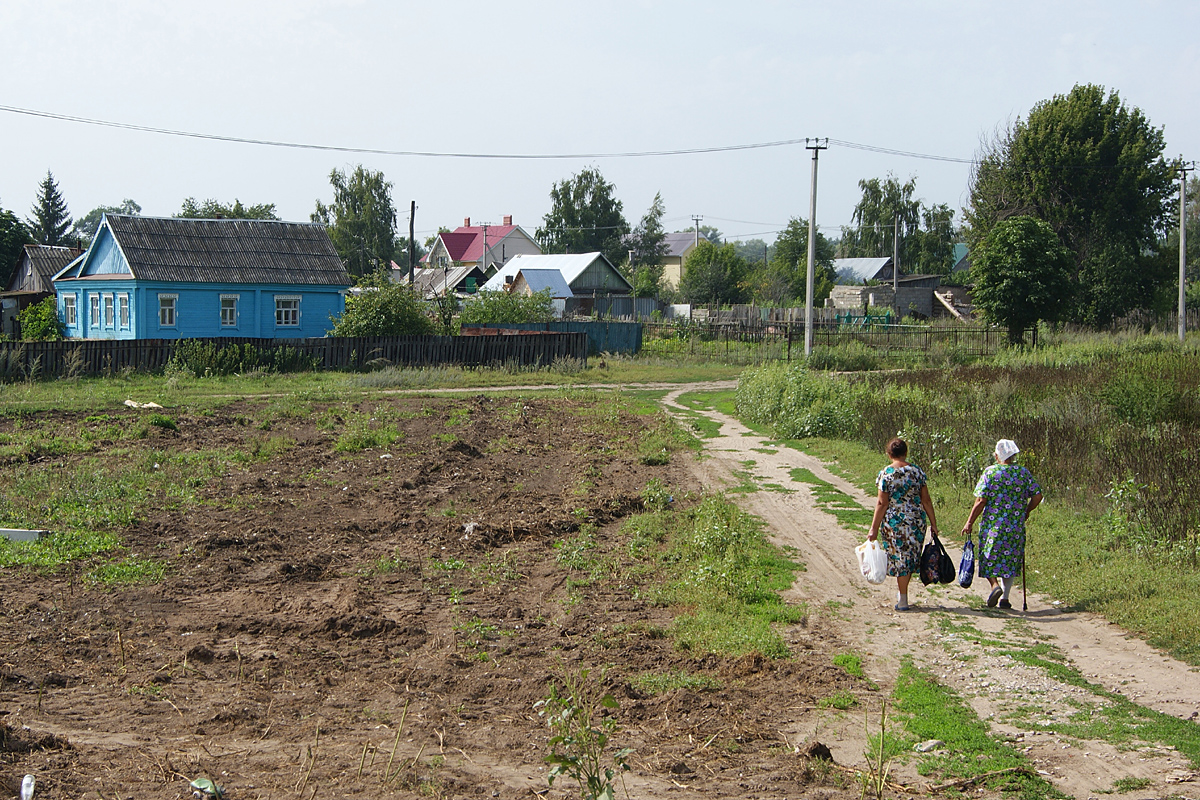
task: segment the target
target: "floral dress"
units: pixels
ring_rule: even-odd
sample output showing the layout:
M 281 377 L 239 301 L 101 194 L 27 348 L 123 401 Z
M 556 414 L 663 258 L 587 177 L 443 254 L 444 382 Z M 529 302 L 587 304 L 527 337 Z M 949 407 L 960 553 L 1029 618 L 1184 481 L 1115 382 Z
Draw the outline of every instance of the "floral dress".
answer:
M 978 559 L 980 577 L 1014 577 L 1021 572 L 1024 553 L 1026 508 L 1030 499 L 1042 491 L 1027 468 L 1013 464 L 996 464 L 985 468 L 974 490 L 974 495 L 987 501 L 980 519 Z
M 919 563 L 927 521 L 926 514 L 921 504 L 921 488 L 926 485 L 926 475 L 920 468 L 911 463 L 899 468 L 890 465 L 879 472 L 876 483 L 878 490 L 887 493 L 890 499 L 881 528 L 880 539 L 888 557 L 887 575 L 895 577 L 916 574 L 919 570 Z

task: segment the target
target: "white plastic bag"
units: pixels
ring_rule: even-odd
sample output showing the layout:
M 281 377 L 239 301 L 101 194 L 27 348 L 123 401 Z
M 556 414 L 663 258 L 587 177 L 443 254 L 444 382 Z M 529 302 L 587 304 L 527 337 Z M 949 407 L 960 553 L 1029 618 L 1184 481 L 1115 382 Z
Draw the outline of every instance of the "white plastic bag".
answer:
M 872 584 L 881 584 L 886 580 L 887 560 L 887 555 L 877 541 L 868 540 L 855 548 L 861 572 L 868 582 Z

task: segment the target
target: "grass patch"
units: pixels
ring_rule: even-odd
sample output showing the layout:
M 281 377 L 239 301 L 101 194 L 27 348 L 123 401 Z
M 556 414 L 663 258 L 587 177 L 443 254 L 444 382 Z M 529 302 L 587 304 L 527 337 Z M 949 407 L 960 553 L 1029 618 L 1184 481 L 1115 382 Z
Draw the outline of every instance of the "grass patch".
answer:
M 862 667 L 862 661 L 859 655 L 851 653 L 836 654 L 832 660 L 833 664 L 843 669 L 851 676 L 862 679 L 866 677 Z
M 721 688 L 721 682 L 709 676 L 693 675 L 683 670 L 665 672 L 643 673 L 632 679 L 631 684 L 640 691 L 646 694 L 654 696 L 681 689 L 698 692 L 714 690 Z
M 856 697 L 852 692 L 846 691 L 841 691 L 832 695 L 819 699 L 817 705 L 821 708 L 831 708 L 839 710 L 847 710 L 859 704 Z
M 154 584 L 162 582 L 168 570 L 166 563 L 136 556 L 131 556 L 120 561 L 98 565 L 86 574 L 85 579 L 90 585 L 106 589 L 114 589 L 122 586 L 142 584 Z
M 872 520 L 873 510 L 864 508 L 861 504 L 839 489 L 815 475 L 812 471 L 805 468 L 794 468 L 789 472 L 793 480 L 810 486 L 816 503 L 821 509 L 834 516 L 842 527 L 864 531 L 868 529 Z

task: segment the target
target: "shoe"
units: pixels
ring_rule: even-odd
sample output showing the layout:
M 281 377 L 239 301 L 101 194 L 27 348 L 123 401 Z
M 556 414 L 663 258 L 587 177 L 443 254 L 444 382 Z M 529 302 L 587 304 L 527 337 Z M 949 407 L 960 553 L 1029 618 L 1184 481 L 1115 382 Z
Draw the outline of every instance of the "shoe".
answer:
M 1010 601 L 1002 598 L 998 603 L 998 607 L 1002 609 L 1011 609 L 1012 605 Z
M 1003 589 L 998 586 L 993 588 L 987 599 L 987 607 L 992 608 L 996 607 L 1003 595 Z
M 897 603 L 894 607 L 895 611 L 903 612 L 911 610 L 912 606 L 901 606 Z

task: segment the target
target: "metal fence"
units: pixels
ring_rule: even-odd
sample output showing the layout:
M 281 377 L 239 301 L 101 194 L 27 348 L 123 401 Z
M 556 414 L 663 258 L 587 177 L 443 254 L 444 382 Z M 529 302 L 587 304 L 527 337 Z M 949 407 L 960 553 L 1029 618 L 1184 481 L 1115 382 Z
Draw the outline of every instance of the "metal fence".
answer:
M 404 366 L 430 366 L 448 364 L 473 367 L 499 365 L 549 367 L 557 358 L 587 361 L 588 335 L 582 332 L 539 332 L 520 336 L 412 336 L 390 337 L 331 337 L 300 339 L 264 339 L 227 337 L 190 340 L 223 347 L 248 344 L 266 352 L 288 347 L 314 360 L 318 369 L 359 369 L 383 363 Z M 0 365 L 4 374 L 38 377 L 112 374 L 126 370 L 153 372 L 166 368 L 181 340 L 74 340 L 31 342 L 0 342 Z

